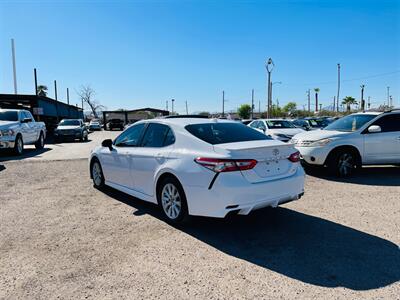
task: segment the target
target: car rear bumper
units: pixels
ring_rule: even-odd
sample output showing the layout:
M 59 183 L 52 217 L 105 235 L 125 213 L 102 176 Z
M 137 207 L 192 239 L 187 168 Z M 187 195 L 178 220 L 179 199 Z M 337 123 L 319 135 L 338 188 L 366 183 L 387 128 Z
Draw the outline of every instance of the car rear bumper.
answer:
M 260 183 L 250 183 L 238 172 L 226 173 L 222 173 L 218 175 L 213 186 L 209 189 L 202 187 L 193 186 L 184 188 L 188 202 L 189 214 L 201 216 L 220 217 L 224 217 L 229 213 L 233 211 L 243 215 L 247 215 L 253 210 L 269 206 L 274 207 L 284 203 L 299 199 L 304 193 L 304 185 L 305 173 L 300 165 L 294 174 L 286 178 Z

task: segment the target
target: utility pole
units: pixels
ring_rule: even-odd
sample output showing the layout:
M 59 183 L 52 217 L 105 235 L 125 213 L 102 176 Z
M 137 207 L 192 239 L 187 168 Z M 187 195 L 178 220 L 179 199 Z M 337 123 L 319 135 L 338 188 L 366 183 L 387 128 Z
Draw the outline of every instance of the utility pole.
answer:
M 16 69 L 16 65 L 15 48 L 14 39 L 11 39 L 11 45 L 12 55 L 13 73 L 14 89 L 14 93 L 17 94 L 17 80 Z
M 359 87 L 361 87 L 361 109 L 364 113 L 365 111 L 365 106 L 364 95 L 364 91 L 365 85 L 363 84 Z
M 390 93 L 390 88 L 391 87 L 387 86 L 387 102 L 389 107 L 390 105 L 390 95 L 389 97 Z
M 222 117 L 224 117 L 224 109 L 225 97 L 225 93 L 226 92 L 222 91 Z
M 308 111 L 309 113 L 311 109 L 310 105 L 311 106 L 310 94 L 310 90 L 309 88 L 307 92 L 308 98 Z
M 371 106 L 370 100 L 370 96 L 368 96 L 368 109 L 370 109 L 370 104 Z
M 393 103 L 392 96 L 391 94 L 389 98 L 390 100 L 390 107 L 392 108 L 393 107 Z
M 320 102 L 319 107 L 320 112 L 322 109 L 322 104 Z
M 67 104 L 69 105 L 70 104 L 69 97 L 69 88 L 67 88 Z
M 335 112 L 336 98 L 336 96 L 334 96 L 333 99 L 333 112 Z
M 186 109 L 186 115 L 188 115 L 188 108 L 187 101 L 185 101 Z
M 254 102 L 254 89 L 252 89 L 252 93 L 251 106 L 251 119 L 253 119 Z
M 337 90 L 337 111 L 339 111 L 339 106 L 340 90 L 340 63 L 337 64 L 338 75 Z
M 56 80 L 54 80 L 54 84 L 55 94 L 55 99 L 57 102 L 57 84 Z
M 166 100 L 166 111 L 168 111 L 168 100 Z
M 37 72 L 35 67 L 34 70 L 34 75 L 35 89 L 35 95 L 38 95 L 38 91 L 37 78 Z
M 258 111 L 260 115 L 261 112 L 261 101 L 259 99 Z
M 171 102 L 171 111 L 172 109 L 171 114 L 174 115 L 174 103 L 175 99 L 172 99 Z

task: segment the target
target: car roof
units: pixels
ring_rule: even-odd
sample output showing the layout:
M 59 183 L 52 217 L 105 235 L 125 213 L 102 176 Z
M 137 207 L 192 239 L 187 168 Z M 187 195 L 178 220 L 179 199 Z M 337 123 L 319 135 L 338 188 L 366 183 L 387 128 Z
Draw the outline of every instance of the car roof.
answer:
M 234 120 L 218 119 L 196 118 L 156 118 L 154 119 L 150 119 L 139 121 L 134 124 L 136 124 L 144 122 L 151 122 L 164 124 L 168 125 L 172 125 L 180 127 L 184 127 L 188 125 L 196 124 L 217 123 L 232 123 L 239 124 L 241 123 Z
M 26 109 L 12 109 L 4 108 L 0 108 L 0 111 L 17 111 L 15 112 L 22 111 L 29 111 Z

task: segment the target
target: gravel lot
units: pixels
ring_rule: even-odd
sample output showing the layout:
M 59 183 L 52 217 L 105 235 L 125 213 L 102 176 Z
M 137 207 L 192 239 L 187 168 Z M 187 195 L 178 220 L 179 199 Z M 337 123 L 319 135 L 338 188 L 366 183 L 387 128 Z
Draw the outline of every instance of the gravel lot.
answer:
M 163 299 L 203 299 L 320 298 L 399 299 L 400 289 L 400 168 L 388 167 L 365 168 L 360 175 L 345 181 L 338 181 L 317 172 L 307 176 L 305 196 L 299 201 L 290 203 L 276 209 L 265 209 L 246 217 L 235 217 L 225 220 L 194 218 L 192 223 L 182 228 L 174 228 L 163 221 L 156 207 L 111 189 L 99 191 L 92 187 L 85 159 L 65 160 L 53 149 L 36 156 L 32 153 L 28 159 L 19 160 L 0 156 L 0 298 L 47 299 L 75 299 L 80 298 L 103 299 L 121 298 L 132 299 L 152 298 Z M 63 144 L 66 150 L 82 145 L 81 154 L 87 152 L 84 144 Z M 111 133 L 99 132 L 92 135 L 93 140 L 99 141 Z

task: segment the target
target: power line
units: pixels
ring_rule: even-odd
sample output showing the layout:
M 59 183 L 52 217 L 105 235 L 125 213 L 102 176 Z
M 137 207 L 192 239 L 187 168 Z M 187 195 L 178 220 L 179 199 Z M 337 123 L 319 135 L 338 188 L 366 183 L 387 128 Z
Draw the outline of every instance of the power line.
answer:
M 398 71 L 395 71 L 384 73 L 372 75 L 356 78 L 341 80 L 341 83 L 346 82 L 348 82 L 360 80 L 373 78 L 386 76 L 395 74 L 400 73 L 400 70 L 396 70 Z M 305 83 L 295 84 L 289 83 L 286 85 L 308 85 L 306 86 L 315 85 L 320 85 L 337 83 L 337 81 L 325 81 L 327 82 L 311 83 Z

